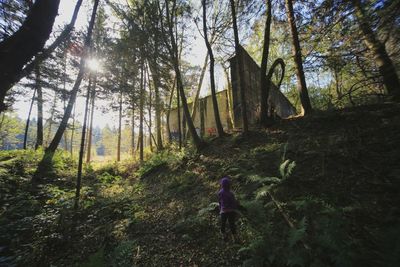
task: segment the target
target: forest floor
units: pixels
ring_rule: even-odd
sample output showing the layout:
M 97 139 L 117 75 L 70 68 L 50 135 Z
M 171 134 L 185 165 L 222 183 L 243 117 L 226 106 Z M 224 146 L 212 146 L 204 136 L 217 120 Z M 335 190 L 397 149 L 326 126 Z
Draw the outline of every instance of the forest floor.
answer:
M 31 151 L 0 151 L 0 266 L 260 266 L 399 266 L 400 256 L 400 104 L 383 104 L 316 113 L 306 118 L 294 118 L 280 121 L 267 131 L 253 131 L 246 137 L 235 135 L 211 140 L 204 150 L 196 154 L 189 149 L 181 151 L 167 150 L 150 158 L 143 167 L 129 162 L 107 164 L 95 169 L 86 166 L 79 212 L 73 210 L 75 163 L 61 153 L 55 156 L 54 172 L 43 178 L 40 186 L 32 187 L 29 181 L 42 152 Z M 234 191 L 242 206 L 238 224 L 240 241 L 235 243 L 230 239 L 226 244 L 220 235 L 218 216 L 215 210 L 218 181 L 227 174 L 232 178 Z

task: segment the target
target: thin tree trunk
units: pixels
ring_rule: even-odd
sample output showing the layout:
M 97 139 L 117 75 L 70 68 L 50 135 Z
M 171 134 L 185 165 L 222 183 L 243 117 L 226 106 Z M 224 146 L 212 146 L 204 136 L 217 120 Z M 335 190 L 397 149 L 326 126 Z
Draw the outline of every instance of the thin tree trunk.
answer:
M 155 53 L 154 58 L 150 61 L 149 65 L 151 69 L 154 84 L 155 102 L 154 106 L 155 108 L 155 116 L 156 132 L 157 140 L 156 144 L 157 146 L 157 150 L 159 151 L 163 149 L 162 136 L 161 112 L 161 106 L 160 91 L 159 93 L 160 87 L 160 82 L 159 67 L 157 63 L 157 60 L 159 56 L 158 54 L 159 48 L 160 50 L 159 43 L 159 39 L 158 34 L 154 34 L 155 49 Z
M 36 92 L 37 88 L 35 86 L 34 92 L 32 97 L 30 106 L 26 123 L 24 136 L 23 149 L 26 149 L 27 147 L 28 132 L 29 130 L 30 118 L 32 109 L 35 99 Z M 3 114 L 3 120 L 4 118 L 4 112 Z
M 132 119 L 131 117 L 132 122 L 130 123 L 132 123 L 131 132 L 131 151 L 132 157 L 135 157 L 135 122 L 134 111 L 134 107 L 132 107 Z M 133 103 L 132 104 L 133 106 Z
M 210 75 L 211 93 L 213 105 L 213 108 L 215 120 L 218 136 L 220 137 L 224 136 L 224 132 L 220 118 L 218 104 L 216 94 L 215 80 L 214 73 L 214 64 L 215 62 L 213 53 L 212 48 L 209 42 L 207 34 L 206 12 L 206 0 L 202 0 L 203 10 L 203 25 L 204 37 L 206 45 L 210 59 Z
M 54 153 L 56 149 L 67 126 L 71 113 L 73 105 L 74 105 L 79 88 L 85 72 L 85 62 L 87 51 L 90 46 L 92 33 L 98 5 L 99 0 L 95 0 L 91 18 L 87 34 L 85 41 L 85 50 L 81 57 L 79 68 L 79 72 L 75 83 L 70 95 L 70 98 L 59 128 L 58 129 L 52 141 L 49 146 L 46 150 L 47 153 Z
M 91 105 L 90 122 L 88 134 L 88 138 L 87 153 L 86 163 L 90 163 L 91 159 L 91 150 L 92 144 L 93 126 L 93 121 L 95 104 L 96 90 L 96 86 L 97 80 L 95 75 L 92 87 L 91 98 Z
M 245 89 L 246 91 L 244 80 L 244 74 L 242 58 L 242 54 L 240 45 L 237 25 L 236 18 L 235 2 L 234 0 L 230 0 L 231 10 L 233 23 L 233 27 L 235 42 L 235 49 L 237 57 L 237 63 L 239 74 L 240 90 L 241 110 L 242 120 L 243 134 L 247 134 L 248 132 L 248 126 L 247 109 L 246 96 Z
M 182 125 L 181 121 L 180 104 L 180 93 L 178 89 L 177 92 L 177 113 L 178 131 L 179 149 L 183 148 L 182 147 Z
M 266 0 L 267 4 L 266 19 L 264 34 L 264 41 L 262 59 L 261 65 L 260 82 L 261 107 L 260 121 L 263 126 L 268 126 L 271 122 L 268 112 L 268 100 L 270 88 L 270 83 L 267 81 L 266 74 L 269 53 L 270 35 L 270 30 L 272 14 L 271 9 L 271 0 Z
M 152 90 L 151 86 L 149 68 L 147 64 L 146 67 L 146 71 L 147 85 L 149 90 L 148 105 L 149 123 L 148 122 L 149 140 L 150 151 L 153 152 L 153 145 L 151 137 L 152 133 L 152 120 L 151 116 L 152 102 Z
M 144 109 L 144 62 L 143 57 L 142 55 L 141 63 L 141 67 L 140 86 L 139 107 L 139 155 L 140 163 L 142 164 L 144 160 L 144 153 L 143 148 L 144 150 L 143 137 L 143 129 Z
M 193 106 L 191 116 L 191 117 L 194 122 L 197 114 L 197 108 L 199 100 L 200 93 L 202 85 L 207 67 L 208 64 L 209 54 L 207 53 L 205 58 L 201 72 L 199 79 L 198 85 L 194 101 L 193 102 Z M 187 129 L 186 136 L 190 135 Z
M 176 81 L 175 77 L 174 79 L 173 86 L 172 88 L 170 97 L 169 102 L 168 108 L 166 116 L 166 122 L 167 130 L 169 141 L 170 144 L 172 141 L 172 137 L 170 127 L 170 112 L 172 108 L 172 102 L 175 89 Z
M 174 28 L 172 20 L 170 19 L 174 15 L 170 16 L 169 12 L 168 1 L 166 7 L 167 18 L 170 24 L 168 25 L 171 44 L 170 54 L 172 58 L 177 80 L 177 88 L 179 92 L 182 103 L 184 113 L 187 120 L 188 125 L 192 139 L 197 150 L 200 150 L 204 145 L 203 141 L 199 137 L 197 133 L 190 115 L 189 109 L 187 103 L 186 97 L 184 91 L 181 74 L 179 68 L 178 51 L 173 32 L 173 28 Z M 176 1 L 174 0 L 173 5 L 172 13 L 176 12 L 175 8 L 176 6 Z
M 51 165 L 54 154 L 64 132 L 67 126 L 76 98 L 81 82 L 85 72 L 85 59 L 87 52 L 88 48 L 90 47 L 92 34 L 99 0 L 95 0 L 94 3 L 91 17 L 87 33 L 84 44 L 84 53 L 82 54 L 79 66 L 79 72 L 77 77 L 73 88 L 71 92 L 69 101 L 59 127 L 52 141 L 49 146 L 45 151 L 45 155 L 39 164 L 38 168 L 32 180 L 35 182 L 39 179 L 39 174 L 48 169 Z
M 40 77 L 40 70 L 38 65 L 35 70 L 36 74 L 37 102 L 37 109 L 38 113 L 37 120 L 37 139 L 35 147 L 35 149 L 43 145 L 43 97 L 41 84 Z
M 6 94 L 11 88 L 15 82 L 17 76 L 21 73 L 24 66 L 27 63 L 38 53 L 42 50 L 46 42 L 50 35 L 56 17 L 58 13 L 58 7 L 61 0 L 36 0 L 29 13 L 19 30 L 11 36 L 0 43 L 0 112 L 3 112 L 6 108 L 4 101 Z
M 395 67 L 387 52 L 384 44 L 380 42 L 376 35 L 373 31 L 368 18 L 363 8 L 360 0 L 352 0 L 351 2 L 355 10 L 355 16 L 357 20 L 362 33 L 364 37 L 364 42 L 368 48 L 372 53 L 374 60 L 378 67 L 379 72 L 383 79 L 384 84 L 389 94 L 393 96 L 396 101 L 400 101 L 400 80 L 398 75 L 397 75 Z
M 52 127 L 54 120 L 55 112 L 57 104 L 57 95 L 55 91 L 54 93 L 53 102 L 52 106 L 50 110 L 50 118 L 46 121 L 48 121 L 48 128 L 47 135 L 45 141 L 45 146 L 49 146 L 48 145 L 50 141 L 52 131 Z
M 233 117 L 232 110 L 233 112 L 232 103 L 232 86 L 228 72 L 227 68 L 223 68 L 224 72 L 227 82 L 228 87 L 227 94 L 228 109 L 230 128 L 232 129 L 234 125 Z
M 74 205 L 74 209 L 77 210 L 79 206 L 79 202 L 81 185 L 82 171 L 83 159 L 85 143 L 86 129 L 87 119 L 89 104 L 90 93 L 91 89 L 92 79 L 93 78 L 89 77 L 89 83 L 87 89 L 86 98 L 85 109 L 83 125 L 82 130 L 81 141 L 79 155 L 78 166 L 78 170 L 76 188 Z
M 292 0 L 285 0 L 286 6 L 286 11 L 289 25 L 291 30 L 292 38 L 292 44 L 293 48 L 292 48 L 294 60 L 296 68 L 297 82 L 297 87 L 300 94 L 300 99 L 302 107 L 302 114 L 307 115 L 311 113 L 312 109 L 309 97 L 304 73 L 301 49 L 295 20 Z
M 119 106 L 119 116 L 118 133 L 117 150 L 117 161 L 119 162 L 121 159 L 121 141 L 122 123 L 122 90 L 120 91 Z
M 63 65 L 63 105 L 64 111 L 66 108 L 66 79 L 67 73 L 66 75 L 67 69 L 66 71 L 67 63 L 67 55 L 66 51 L 64 51 L 64 55 L 63 60 L 64 58 Z M 64 150 L 67 151 L 68 151 L 68 144 L 67 142 L 68 138 L 67 133 L 67 129 L 64 133 Z
M 74 105 L 73 110 L 72 119 L 72 123 L 71 136 L 70 149 L 70 153 L 72 159 L 73 157 L 73 149 L 75 128 L 75 121 L 76 109 L 76 105 Z

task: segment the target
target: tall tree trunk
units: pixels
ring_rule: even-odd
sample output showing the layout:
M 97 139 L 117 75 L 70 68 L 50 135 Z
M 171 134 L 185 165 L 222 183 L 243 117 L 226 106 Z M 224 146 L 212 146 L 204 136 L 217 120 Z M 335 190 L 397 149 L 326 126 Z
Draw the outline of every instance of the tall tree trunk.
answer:
M 368 48 L 372 53 L 375 63 L 377 64 L 380 75 L 383 77 L 383 81 L 388 93 L 393 96 L 396 101 L 400 101 L 400 83 L 399 76 L 397 75 L 395 67 L 387 52 L 384 44 L 380 42 L 373 30 L 369 22 L 368 16 L 366 15 L 365 11 L 362 6 L 361 0 L 352 0 L 351 2 L 355 10 L 355 16 L 358 22 L 361 31 L 364 37 L 364 42 Z
M 119 162 L 121 159 L 121 142 L 122 124 L 122 90 L 120 91 L 119 104 L 119 114 L 118 129 L 118 133 L 117 150 L 117 161 Z
M 224 67 L 223 69 L 224 71 L 225 77 L 227 81 L 228 90 L 227 91 L 227 95 L 228 109 L 229 119 L 230 129 L 232 129 L 234 125 L 233 117 L 234 118 L 232 111 L 233 111 L 232 104 L 233 104 L 232 99 L 232 86 L 228 71 L 228 69 Z
M 302 114 L 307 115 L 312 112 L 312 108 L 309 97 L 304 73 L 303 66 L 302 56 L 300 44 L 295 19 L 292 0 L 285 0 L 286 6 L 286 11 L 289 25 L 291 30 L 292 38 L 292 48 L 294 60 L 296 68 L 297 83 L 297 87 L 300 95 L 300 99 L 302 107 Z
M 211 93 L 213 105 L 213 108 L 215 120 L 218 136 L 220 137 L 224 135 L 224 132 L 219 114 L 218 102 L 217 101 L 215 84 L 214 71 L 214 62 L 215 62 L 213 53 L 212 48 L 209 42 L 207 34 L 206 12 L 206 0 L 202 0 L 203 10 L 203 25 L 204 37 L 206 45 L 210 59 L 210 75 Z
M 85 143 L 86 129 L 88 113 L 90 95 L 92 82 L 92 78 L 90 75 L 87 89 L 86 98 L 84 117 L 83 125 L 82 130 L 81 141 L 79 154 L 78 165 L 78 170 L 76 188 L 74 206 L 74 210 L 78 209 L 79 205 L 80 192 L 81 186 L 82 170 L 84 151 Z
M 174 78 L 173 86 L 171 92 L 169 101 L 168 108 L 166 115 L 166 122 L 167 130 L 169 141 L 170 144 L 172 141 L 172 136 L 170 128 L 170 114 L 172 107 L 172 102 L 174 94 L 176 83 L 176 78 Z
M 50 35 L 56 17 L 58 13 L 58 7 L 61 0 L 36 0 L 29 13 L 19 30 L 11 36 L 0 43 L 0 112 L 4 111 L 6 108 L 4 101 L 7 91 L 10 90 L 15 81 L 15 77 L 21 73 L 23 66 L 31 60 L 33 56 L 34 56 L 41 51 Z
M 247 106 L 246 100 L 246 96 L 245 89 L 246 91 L 244 80 L 244 73 L 242 55 L 239 39 L 237 24 L 236 19 L 235 1 L 234 0 L 230 0 L 231 10 L 233 23 L 233 27 L 235 42 L 235 50 L 237 57 L 237 62 L 239 74 L 240 90 L 241 111 L 242 119 L 243 134 L 247 134 L 248 130 Z
M 271 0 L 267 0 L 266 20 L 264 32 L 264 41 L 262 59 L 261 65 L 260 86 L 261 104 L 261 108 L 260 121 L 263 126 L 268 126 L 271 122 L 268 112 L 268 100 L 270 88 L 270 84 L 267 80 L 266 75 L 267 66 L 268 62 L 269 49 L 270 39 L 270 30 L 272 14 L 271 7 Z
M 156 146 L 157 144 L 157 150 L 159 151 L 163 149 L 162 136 L 161 112 L 162 105 L 161 104 L 160 91 L 159 93 L 160 87 L 160 83 L 159 66 L 157 63 L 158 56 L 158 52 L 160 48 L 159 43 L 159 39 L 158 34 L 154 34 L 155 49 L 155 53 L 154 58 L 150 60 L 149 65 L 150 68 L 152 73 L 154 88 L 155 98 L 155 102 L 154 106 L 155 110 L 155 115 L 156 133 L 157 141 Z
M 26 123 L 24 137 L 23 145 L 23 149 L 26 149 L 27 147 L 28 132 L 29 130 L 30 118 L 33 105 L 35 100 L 36 92 L 37 88 L 35 86 L 34 92 L 32 97 L 30 106 Z M 4 112 L 3 114 L 3 121 L 4 119 Z M 1 126 L 0 128 L 1 130 Z
M 166 11 L 167 19 L 169 22 L 168 26 L 171 44 L 169 51 L 172 58 L 175 72 L 177 81 L 177 88 L 179 92 L 182 103 L 184 113 L 187 120 L 188 127 L 194 144 L 197 150 L 200 150 L 205 144 L 199 137 L 197 133 L 190 115 L 189 109 L 187 103 L 186 97 L 184 91 L 181 74 L 179 66 L 178 51 L 175 38 L 173 32 L 174 25 L 173 24 L 173 20 L 170 18 L 175 16 L 169 14 L 169 7 L 167 1 L 166 6 Z M 176 13 L 176 0 L 174 0 L 173 3 L 172 13 Z
M 35 149 L 43 145 L 43 97 L 41 84 L 40 77 L 40 70 L 38 66 L 37 65 L 35 72 L 36 72 L 36 76 L 37 102 L 37 109 L 38 113 L 37 120 L 37 138 L 36 142 Z
M 48 128 L 47 135 L 45 139 L 45 146 L 47 147 L 50 141 L 52 131 L 52 127 L 54 120 L 57 103 L 57 95 L 54 91 L 53 103 L 52 106 L 50 110 L 50 116 L 48 120 Z
M 144 63 L 143 56 L 142 54 L 141 62 L 141 66 L 140 85 L 139 106 L 139 155 L 140 163 L 143 163 L 144 159 L 144 150 L 143 152 L 144 147 L 143 140 L 144 142 L 143 134 L 143 130 L 144 110 Z
M 90 47 L 92 34 L 98 6 L 100 0 L 95 0 L 87 33 L 84 44 L 84 53 L 82 54 L 79 66 L 79 70 L 74 86 L 71 91 L 70 96 L 67 107 L 64 114 L 59 127 L 52 141 L 49 146 L 45 151 L 45 155 L 39 164 L 38 168 L 33 178 L 33 182 L 36 182 L 38 180 L 40 173 L 47 170 L 51 165 L 54 154 L 56 150 L 64 132 L 67 126 L 76 98 L 81 82 L 85 72 L 85 60 L 88 49 Z
M 134 107 L 132 107 L 132 115 L 131 122 L 132 120 L 131 124 L 132 122 L 131 131 L 131 153 L 133 158 L 135 158 L 135 122 L 134 111 Z M 133 103 L 132 104 L 133 106 Z
M 91 150 L 92 144 L 93 126 L 93 122 L 95 103 L 96 92 L 97 78 L 95 74 L 91 92 L 91 105 L 90 122 L 88 134 L 88 139 L 87 152 L 86 163 L 90 163 L 91 159 Z
M 197 114 L 197 108 L 199 100 L 200 93 L 202 85 L 207 67 L 208 64 L 209 54 L 207 53 L 204 61 L 199 79 L 199 82 L 198 82 L 196 94 L 193 102 L 193 106 L 191 114 L 192 121 L 193 120 L 194 122 Z M 187 130 L 186 135 L 187 137 L 189 134 Z
M 182 147 L 182 124 L 180 108 L 180 93 L 178 89 L 177 90 L 177 117 L 178 129 L 178 133 L 179 149 L 183 148 Z
M 90 46 L 92 33 L 98 5 L 99 0 L 95 0 L 91 18 L 88 29 L 87 35 L 85 39 L 84 52 L 81 57 L 79 68 L 79 72 L 72 90 L 70 96 L 68 104 L 62 119 L 59 127 L 52 141 L 49 146 L 46 150 L 47 153 L 54 153 L 58 146 L 62 136 L 67 126 L 71 113 L 73 106 L 75 102 L 78 91 L 85 72 L 85 67 L 86 57 L 87 51 Z
M 74 105 L 73 110 L 72 118 L 71 133 L 70 150 L 70 154 L 72 159 L 73 157 L 73 148 L 74 142 L 72 141 L 74 141 L 75 125 L 76 106 L 77 105 Z
M 63 94 L 62 92 L 63 98 L 63 105 L 64 111 L 66 108 L 66 98 L 67 100 L 66 93 L 66 89 L 67 71 L 67 54 L 65 50 L 64 52 L 63 59 Z M 68 151 L 68 142 L 67 129 L 64 133 L 64 150 L 67 151 Z
M 150 75 L 149 68 L 149 64 L 147 64 L 146 67 L 146 79 L 147 83 L 146 84 L 148 88 L 149 92 L 148 101 L 148 107 L 149 121 L 147 124 L 149 133 L 148 142 L 150 147 L 150 151 L 153 152 L 153 145 L 151 135 L 152 137 L 152 119 L 151 115 L 152 105 L 152 92 Z

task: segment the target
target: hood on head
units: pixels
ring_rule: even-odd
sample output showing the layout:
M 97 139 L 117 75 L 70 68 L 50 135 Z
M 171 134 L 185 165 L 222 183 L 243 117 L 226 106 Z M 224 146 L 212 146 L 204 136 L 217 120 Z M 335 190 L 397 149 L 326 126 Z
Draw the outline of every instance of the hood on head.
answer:
M 229 178 L 228 177 L 224 177 L 221 181 L 221 185 L 223 189 L 230 189 L 230 185 L 231 183 Z

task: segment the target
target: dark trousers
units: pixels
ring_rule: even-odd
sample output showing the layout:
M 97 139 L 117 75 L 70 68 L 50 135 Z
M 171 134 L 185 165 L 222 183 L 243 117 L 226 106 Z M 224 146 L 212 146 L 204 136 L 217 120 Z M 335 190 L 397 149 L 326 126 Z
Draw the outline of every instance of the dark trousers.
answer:
M 232 234 L 236 234 L 235 218 L 236 216 L 235 212 L 227 212 L 225 213 L 221 213 L 221 233 L 225 234 L 226 223 L 228 220 L 230 228 Z

